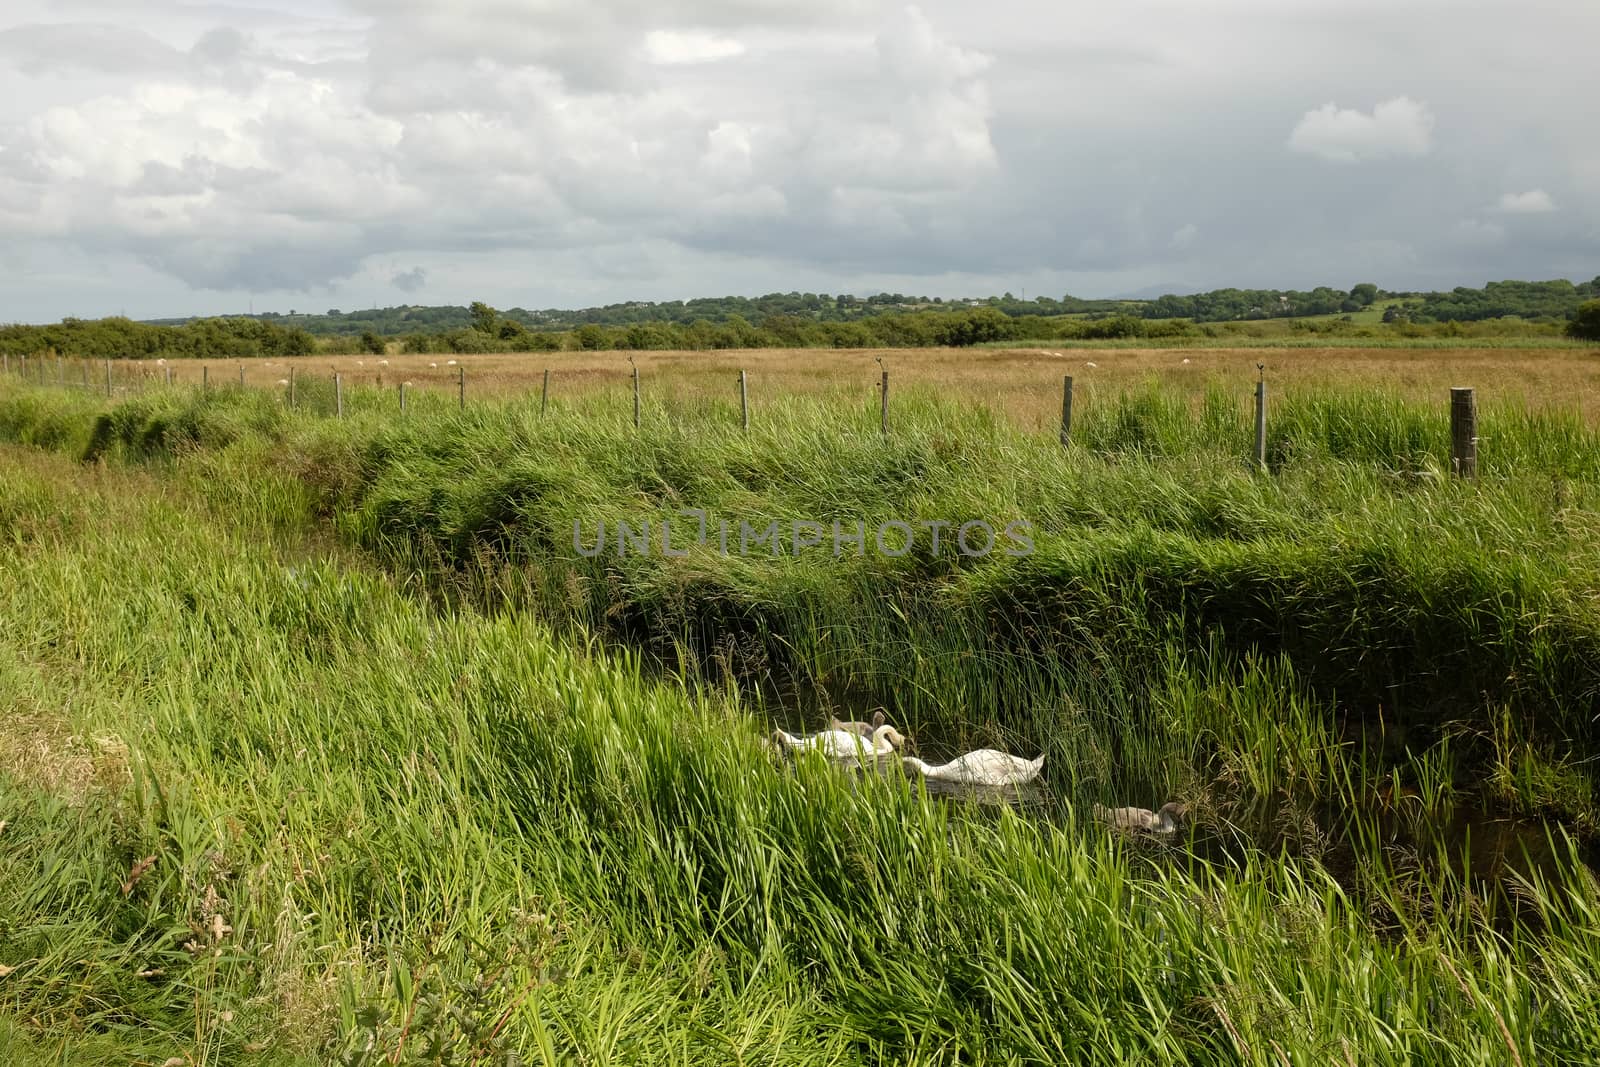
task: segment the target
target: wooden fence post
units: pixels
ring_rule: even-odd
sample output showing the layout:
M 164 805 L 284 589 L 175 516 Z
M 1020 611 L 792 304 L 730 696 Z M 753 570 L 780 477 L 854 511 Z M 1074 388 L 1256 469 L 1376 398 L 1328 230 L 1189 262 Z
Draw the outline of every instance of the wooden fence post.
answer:
M 639 370 L 631 355 L 628 360 L 632 366 L 633 390 L 633 417 L 635 429 L 639 428 L 641 420 L 640 379 Z
M 1254 463 L 1258 470 L 1266 470 L 1266 414 L 1267 396 L 1264 378 L 1264 364 L 1258 364 L 1259 377 L 1255 396 L 1255 438 Z
M 399 408 L 400 413 L 404 414 L 406 410 L 406 390 L 405 383 L 401 382 L 398 386 Z
M 1475 479 L 1477 475 L 1477 443 L 1475 396 L 1474 389 L 1469 387 L 1453 387 L 1451 391 L 1451 434 L 1452 466 L 1456 476 L 1465 479 Z
M 741 368 L 739 377 L 742 419 L 742 428 L 747 433 L 750 425 L 747 383 L 747 373 L 745 369 Z
M 111 362 L 108 358 L 105 362 L 106 378 L 106 395 L 108 398 L 112 396 L 112 366 Z
M 1064 376 L 1060 434 L 1060 442 L 1063 447 L 1069 445 L 1072 417 L 1073 393 L 1073 376 Z
M 550 369 L 546 368 L 544 372 L 543 387 L 541 398 L 541 416 L 545 415 L 547 408 L 550 378 Z
M 242 362 L 239 365 L 239 383 L 241 390 L 245 388 L 245 368 Z
M 202 390 L 204 391 L 208 389 L 208 365 L 202 364 Z
M 886 436 L 888 432 L 889 400 L 889 373 L 883 365 L 882 357 L 874 357 L 881 368 L 880 395 L 881 406 L 880 411 L 880 425 L 881 433 Z
M 164 375 L 165 385 L 170 388 L 172 381 L 172 368 L 170 364 L 164 364 Z
M 335 391 L 336 397 L 336 416 L 342 418 L 344 413 L 344 409 L 342 387 L 342 377 L 340 373 L 336 372 L 334 376 Z
M 288 403 L 291 409 L 296 406 L 296 383 L 295 368 L 290 365 L 288 373 Z

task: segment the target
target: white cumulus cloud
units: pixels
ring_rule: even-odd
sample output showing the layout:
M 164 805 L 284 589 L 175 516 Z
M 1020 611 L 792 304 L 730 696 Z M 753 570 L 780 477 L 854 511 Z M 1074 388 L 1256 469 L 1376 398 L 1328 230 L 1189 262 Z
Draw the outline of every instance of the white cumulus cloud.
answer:
M 656 240 L 719 252 L 791 248 L 809 241 L 834 251 L 888 236 L 905 241 L 936 232 L 952 201 L 995 171 L 984 55 L 954 43 L 918 7 L 894 8 L 876 26 L 850 21 L 848 38 L 800 31 L 763 38 L 760 79 L 738 64 L 744 19 L 792 17 L 761 2 L 729 0 L 718 31 L 685 26 L 640 29 L 637 38 L 655 73 L 577 82 L 540 52 L 560 30 L 575 50 L 592 31 L 625 43 L 639 10 L 620 0 L 602 9 L 572 0 L 554 0 L 539 16 L 520 23 L 526 48 L 490 34 L 472 36 L 487 52 L 467 62 L 424 55 L 397 77 L 389 54 L 362 64 L 305 65 L 239 32 L 207 31 L 190 51 L 169 50 L 167 71 L 130 76 L 114 89 L 61 100 L 0 129 L 0 235 L 116 251 L 196 288 L 266 291 L 326 286 L 354 276 L 375 256 L 445 251 L 576 250 Z M 418 0 L 387 6 L 368 0 L 374 11 L 373 41 L 393 32 L 422 47 L 413 30 L 445 16 L 446 5 Z M 81 38 L 52 30 L 52 47 L 104 41 L 103 29 L 91 25 Z M 428 284 L 420 270 L 383 278 L 405 293 Z M 35 47 L 27 34 L 0 40 Z
M 646 52 L 652 61 L 659 64 L 687 64 L 709 62 L 742 55 L 746 48 L 739 40 L 705 33 L 661 30 L 648 33 L 645 42 Z
M 1306 113 L 1293 130 L 1288 142 L 1291 149 L 1335 162 L 1350 163 L 1373 159 L 1426 156 L 1431 150 L 1434 118 L 1426 104 L 1402 96 L 1378 104 L 1370 114 L 1354 109 L 1342 109 L 1332 102 Z
M 1499 211 L 1509 214 L 1538 214 L 1554 212 L 1557 207 L 1548 193 L 1542 189 L 1535 189 L 1520 193 L 1504 193 L 1497 204 Z

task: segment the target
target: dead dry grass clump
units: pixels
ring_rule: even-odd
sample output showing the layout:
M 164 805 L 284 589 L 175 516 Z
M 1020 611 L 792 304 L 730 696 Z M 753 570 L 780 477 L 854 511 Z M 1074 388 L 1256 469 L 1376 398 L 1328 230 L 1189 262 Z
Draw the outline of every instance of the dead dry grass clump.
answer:
M 27 785 L 81 803 L 92 793 L 118 793 L 132 782 L 128 745 L 116 736 L 92 736 L 74 732 L 64 719 L 28 701 L 12 709 L 0 734 L 0 774 Z

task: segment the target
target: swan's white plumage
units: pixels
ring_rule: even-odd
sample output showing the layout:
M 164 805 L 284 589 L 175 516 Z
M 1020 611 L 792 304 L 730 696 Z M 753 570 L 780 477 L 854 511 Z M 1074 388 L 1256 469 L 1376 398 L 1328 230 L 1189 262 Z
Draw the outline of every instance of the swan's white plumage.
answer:
M 1010 786 L 1023 784 L 1036 778 L 1042 770 L 1044 755 L 1032 760 L 991 749 L 982 749 L 967 753 L 943 765 L 931 765 L 911 756 L 902 761 L 903 766 L 931 780 L 965 785 Z
M 876 728 L 870 738 L 851 731 L 837 729 L 827 730 L 805 737 L 798 737 L 781 730 L 775 731 L 774 736 L 781 746 L 793 752 L 817 751 L 838 762 L 856 762 L 888 756 L 905 739 L 893 727 L 886 724 Z

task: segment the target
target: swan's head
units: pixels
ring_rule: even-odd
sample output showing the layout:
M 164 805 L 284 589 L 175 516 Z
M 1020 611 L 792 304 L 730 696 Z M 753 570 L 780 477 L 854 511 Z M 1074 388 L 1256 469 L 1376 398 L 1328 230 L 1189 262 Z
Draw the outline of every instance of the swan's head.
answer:
M 1168 834 L 1176 832 L 1179 827 L 1179 820 L 1186 815 L 1188 809 L 1186 805 L 1175 802 L 1169 802 L 1161 807 L 1157 813 L 1157 823 L 1153 828 L 1157 833 Z
M 903 747 L 906 739 L 892 725 L 884 724 L 879 726 L 874 730 L 873 739 L 875 747 L 885 742 L 895 748 Z
M 928 764 L 916 757 L 901 757 L 900 764 L 905 770 L 914 772 L 918 774 L 925 774 L 928 768 Z
M 880 709 L 873 713 L 871 720 L 872 728 L 876 729 L 886 724 L 886 714 L 884 710 Z

